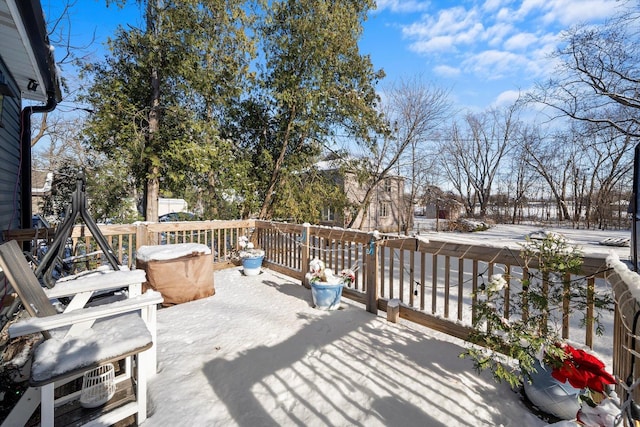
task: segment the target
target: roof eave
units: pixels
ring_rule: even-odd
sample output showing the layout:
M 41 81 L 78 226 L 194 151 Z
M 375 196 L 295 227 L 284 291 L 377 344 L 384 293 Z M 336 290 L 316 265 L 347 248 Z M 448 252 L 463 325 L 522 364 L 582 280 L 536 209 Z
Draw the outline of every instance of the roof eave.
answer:
M 58 103 L 61 99 L 61 92 L 52 49 L 49 42 L 44 15 L 39 0 L 6 0 L 23 43 L 33 67 L 36 71 L 37 87 L 28 87 L 28 82 L 19 82 L 22 97 L 39 101 L 46 101 L 52 98 Z

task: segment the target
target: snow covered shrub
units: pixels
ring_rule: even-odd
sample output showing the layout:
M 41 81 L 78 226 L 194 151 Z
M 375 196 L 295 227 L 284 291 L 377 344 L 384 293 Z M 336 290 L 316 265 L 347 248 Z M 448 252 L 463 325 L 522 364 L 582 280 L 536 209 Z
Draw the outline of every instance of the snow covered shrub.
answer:
M 601 310 L 612 308 L 612 296 L 597 293 L 591 294 L 585 279 L 573 280 L 570 275 L 579 273 L 582 263 L 582 255 L 580 250 L 569 244 L 562 235 L 550 234 L 541 239 L 527 238 L 521 249 L 524 269 L 529 272 L 519 282 L 509 284 L 509 280 L 499 275 L 493 275 L 487 285 L 480 285 L 476 294 L 475 315 L 473 321 L 474 329 L 469 338 L 470 342 L 478 345 L 470 346 L 460 356 L 472 358 L 476 371 L 490 370 L 497 381 L 506 381 L 513 387 L 521 385 L 536 371 L 534 366 L 536 361 L 551 367 L 559 367 L 567 358 L 566 346 L 561 337 L 563 307 L 571 312 L 578 310 L 584 313 L 588 302 L 592 297 L 595 304 L 595 314 L 596 333 L 602 334 L 603 330 L 600 322 Z
M 483 231 L 487 230 L 491 228 L 490 222 L 473 219 L 465 218 L 460 218 L 456 220 L 449 221 L 449 231 L 470 232 L 474 232 Z

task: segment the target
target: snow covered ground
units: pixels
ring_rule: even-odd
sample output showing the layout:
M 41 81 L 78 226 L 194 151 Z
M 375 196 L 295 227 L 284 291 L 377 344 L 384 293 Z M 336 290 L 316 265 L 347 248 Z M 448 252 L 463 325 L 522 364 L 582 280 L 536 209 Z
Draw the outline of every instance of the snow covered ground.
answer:
M 541 426 L 546 424 L 530 413 L 518 394 L 504 384 L 497 384 L 487 375 L 476 374 L 470 361 L 458 358 L 465 344 L 448 336 L 405 322 L 395 324 L 387 322 L 382 311 L 379 316 L 366 312 L 363 306 L 343 299 L 342 310 L 326 312 L 313 309 L 310 291 L 288 277 L 266 270 L 257 277 L 242 276 L 241 267 L 215 273 L 216 294 L 212 297 L 160 310 L 158 314 L 158 348 L 159 372 L 149 385 L 152 413 L 145 426 L 189 425 L 252 426 L 480 426 Z
M 408 322 L 388 323 L 383 311 L 377 316 L 367 312 L 358 304 L 343 298 L 341 311 L 325 312 L 313 309 L 310 291 L 289 277 L 267 270 L 255 277 L 243 276 L 239 267 L 215 273 L 216 294 L 208 298 L 160 310 L 158 314 L 158 352 L 159 372 L 149 385 L 152 412 L 144 426 L 191 425 L 290 426 L 542 426 L 547 424 L 532 414 L 522 401 L 520 395 L 505 384 L 496 384 L 487 373 L 480 375 L 474 372 L 471 361 L 457 357 L 466 348 L 464 342 Z M 522 235 L 540 228 L 523 229 L 506 226 L 475 234 L 437 233 L 438 238 L 484 240 L 500 244 L 522 241 Z M 583 230 L 562 230 L 567 237 L 584 246 L 584 251 L 608 253 L 612 248 L 598 245 L 599 239 L 611 236 L 629 236 L 628 232 L 587 233 Z M 628 259 L 629 248 L 613 248 L 621 259 Z
M 585 254 L 593 255 L 597 254 L 605 256 L 611 251 L 615 252 L 621 260 L 629 260 L 630 250 L 629 246 L 623 247 L 611 246 L 600 244 L 607 239 L 629 239 L 631 235 L 631 230 L 595 230 L 575 229 L 563 227 L 545 227 L 529 225 L 520 225 L 498 224 L 487 230 L 473 233 L 426 231 L 434 230 L 435 226 L 431 225 L 434 220 L 422 220 L 420 223 L 422 228 L 419 237 L 456 242 L 482 244 L 499 247 L 506 246 L 518 249 L 520 243 L 524 242 L 524 237 L 528 234 L 542 230 L 555 232 L 564 235 L 570 242 L 579 246 Z

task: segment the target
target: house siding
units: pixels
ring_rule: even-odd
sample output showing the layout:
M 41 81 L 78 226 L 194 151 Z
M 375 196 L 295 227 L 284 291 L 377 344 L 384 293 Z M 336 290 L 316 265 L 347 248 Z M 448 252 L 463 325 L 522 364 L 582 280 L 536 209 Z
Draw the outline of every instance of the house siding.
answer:
M 385 178 L 373 188 L 366 212 L 358 214 L 353 223 L 352 227 L 363 231 L 400 232 L 412 228 L 412 218 L 406 219 L 406 207 L 404 196 L 404 178 L 399 176 L 390 176 Z M 359 183 L 355 175 L 350 172 L 341 173 L 334 169 L 325 170 L 325 174 L 330 174 L 335 184 L 343 190 L 349 202 L 358 207 L 365 198 L 367 188 Z M 358 209 L 352 208 L 341 212 L 336 210 L 334 218 L 327 218 L 324 212 L 320 225 L 344 227 L 351 223 L 353 213 Z
M 355 228 L 365 231 L 370 231 L 377 230 L 383 232 L 397 232 L 403 230 L 407 227 L 406 220 L 403 219 L 404 213 L 403 195 L 404 189 L 404 179 L 401 177 L 393 176 L 384 179 L 375 186 L 366 214 L 357 217 L 354 223 Z M 354 201 L 363 200 L 366 192 L 366 188 L 360 186 L 353 175 L 347 174 L 344 183 L 344 189 L 348 199 Z
M 20 159 L 20 116 L 21 106 L 20 91 L 0 57 L 0 70 L 16 97 L 3 97 L 2 122 L 2 127 L 0 127 L 0 171 L 0 224 L 1 230 L 20 228 L 21 215 L 20 210 Z M 4 239 L 0 233 L 0 243 Z

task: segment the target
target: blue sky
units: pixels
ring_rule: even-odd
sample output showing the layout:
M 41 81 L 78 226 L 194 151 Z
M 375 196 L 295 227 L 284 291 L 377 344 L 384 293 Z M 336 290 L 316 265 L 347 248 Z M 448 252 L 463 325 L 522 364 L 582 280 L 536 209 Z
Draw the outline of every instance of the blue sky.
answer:
M 537 80 L 543 79 L 553 67 L 547 56 L 556 47 L 560 31 L 582 22 L 596 23 L 611 15 L 619 3 L 615 0 L 464 0 L 458 1 L 378 0 L 378 9 L 370 13 L 360 45 L 362 53 L 371 55 L 374 66 L 385 70 L 387 77 L 383 83 L 416 76 L 450 89 L 453 103 L 461 108 L 478 109 L 512 102 L 519 90 L 526 90 Z M 70 16 L 73 45 L 85 45 L 95 32 L 96 43 L 102 43 L 111 35 L 118 24 L 140 24 L 139 10 L 134 2 L 123 11 L 115 7 L 106 8 L 104 0 L 78 0 L 72 8 Z M 59 14 L 61 0 L 41 0 L 45 13 L 51 16 Z M 98 58 L 103 55 L 100 46 L 92 49 Z
M 558 36 L 563 30 L 582 22 L 595 23 L 612 14 L 619 3 L 614 0 L 532 0 L 516 1 L 510 0 L 460 1 L 378 0 L 378 10 L 371 14 L 365 28 L 362 49 L 371 53 L 374 64 L 385 69 L 390 79 L 416 74 L 450 89 L 455 105 L 476 109 L 513 102 L 519 90 L 527 90 L 537 80 L 544 79 L 553 66 L 547 55 L 557 46 Z

